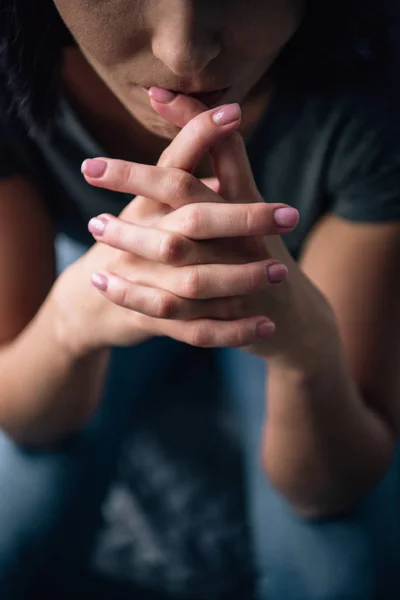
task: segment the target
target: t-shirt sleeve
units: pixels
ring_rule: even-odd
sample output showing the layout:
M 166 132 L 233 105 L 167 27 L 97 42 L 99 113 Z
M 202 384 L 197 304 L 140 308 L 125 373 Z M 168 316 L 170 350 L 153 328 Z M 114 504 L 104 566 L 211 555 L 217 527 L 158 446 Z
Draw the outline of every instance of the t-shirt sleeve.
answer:
M 363 222 L 382 222 L 400 219 L 400 104 L 396 104 L 392 98 L 365 99 L 346 107 L 340 129 L 337 133 L 337 142 L 334 147 L 328 175 L 328 191 L 332 200 L 331 211 L 339 216 L 349 220 Z

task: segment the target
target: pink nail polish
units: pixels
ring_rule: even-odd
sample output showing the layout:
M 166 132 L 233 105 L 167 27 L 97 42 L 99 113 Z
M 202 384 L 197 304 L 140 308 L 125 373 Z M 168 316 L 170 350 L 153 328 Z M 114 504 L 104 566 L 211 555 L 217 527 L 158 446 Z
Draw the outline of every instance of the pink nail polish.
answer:
M 94 273 L 91 278 L 91 281 L 94 286 L 95 287 L 101 291 L 106 292 L 108 288 L 108 277 L 102 274 L 98 273 Z
M 267 266 L 267 271 L 268 279 L 271 284 L 278 284 L 282 282 L 288 274 L 288 270 L 286 266 L 279 263 Z
M 296 226 L 299 220 L 299 214 L 297 210 L 293 208 L 289 207 L 286 207 L 275 210 L 274 215 L 275 223 L 279 226 L 285 228 L 292 228 Z
M 212 115 L 212 119 L 216 124 L 221 126 L 229 124 L 239 120 L 241 116 L 241 110 L 239 104 L 235 103 L 236 104 L 231 104 L 221 107 Z
M 160 103 L 165 104 L 169 104 L 174 100 L 177 95 L 176 93 L 171 91 L 164 88 L 155 87 L 151 87 L 148 92 L 150 98 Z
M 100 217 L 96 217 L 91 219 L 88 224 L 88 231 L 94 235 L 100 236 L 104 234 L 105 229 L 106 225 L 106 221 L 105 219 Z
M 104 175 L 107 167 L 107 163 L 103 160 L 99 159 L 88 159 L 83 162 L 81 169 L 82 173 L 87 176 L 93 178 L 99 178 Z
M 269 337 L 274 334 L 276 328 L 274 323 L 271 321 L 263 321 L 257 325 L 257 331 L 256 329 L 257 337 L 261 338 L 265 338 Z

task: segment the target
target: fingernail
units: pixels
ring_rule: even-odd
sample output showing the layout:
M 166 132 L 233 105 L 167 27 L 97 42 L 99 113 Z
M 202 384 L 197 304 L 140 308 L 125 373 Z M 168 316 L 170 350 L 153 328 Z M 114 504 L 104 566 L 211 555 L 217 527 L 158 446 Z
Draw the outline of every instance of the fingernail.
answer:
M 258 338 L 264 338 L 269 337 L 274 334 L 276 328 L 274 323 L 271 321 L 263 321 L 257 325 L 256 333 Z
M 284 280 L 288 273 L 287 267 L 282 264 L 278 264 L 269 265 L 267 268 L 268 279 L 271 284 L 275 284 L 280 283 Z
M 107 164 L 104 160 L 96 159 L 88 159 L 83 162 L 81 169 L 82 173 L 92 178 L 99 178 L 104 174 L 106 170 Z
M 102 235 L 104 233 L 106 225 L 108 221 L 108 219 L 104 216 L 100 216 L 102 217 L 96 217 L 91 219 L 88 224 L 88 228 L 89 232 L 98 236 Z
M 241 116 L 241 110 L 239 104 L 235 103 L 236 104 L 230 104 L 218 109 L 212 116 L 212 120 L 218 125 L 226 125 L 234 122 L 239 120 Z
M 299 212 L 295 209 L 290 207 L 281 208 L 277 209 L 274 213 L 274 218 L 277 225 L 281 227 L 287 228 L 291 228 L 296 226 L 299 220 Z
M 91 278 L 91 281 L 94 286 L 95 287 L 100 290 L 104 292 L 106 292 L 108 288 L 108 277 L 102 274 L 98 273 L 94 273 Z
M 171 91 L 164 88 L 155 87 L 151 87 L 148 92 L 150 98 L 160 103 L 167 104 L 173 101 L 177 94 Z

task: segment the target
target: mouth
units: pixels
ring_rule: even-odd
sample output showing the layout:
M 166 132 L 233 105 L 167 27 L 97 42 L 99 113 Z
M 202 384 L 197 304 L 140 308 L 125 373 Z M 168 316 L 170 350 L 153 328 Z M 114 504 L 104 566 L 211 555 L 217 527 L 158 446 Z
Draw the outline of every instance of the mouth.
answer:
M 209 108 L 213 108 L 221 104 L 227 94 L 231 88 L 231 86 L 222 88 L 216 90 L 205 92 L 186 92 L 179 90 L 167 90 L 179 94 L 180 94 L 197 99 Z M 147 93 L 150 88 L 144 87 L 145 90 Z
M 222 102 L 224 98 L 227 94 L 231 87 L 227 87 L 225 88 L 209 92 L 201 92 L 189 94 L 188 95 L 200 101 L 209 108 L 215 107 Z

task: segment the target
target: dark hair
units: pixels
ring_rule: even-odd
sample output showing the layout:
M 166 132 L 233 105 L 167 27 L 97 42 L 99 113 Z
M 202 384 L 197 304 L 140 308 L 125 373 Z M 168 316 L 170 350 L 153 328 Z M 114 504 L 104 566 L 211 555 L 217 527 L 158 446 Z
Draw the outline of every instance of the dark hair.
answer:
M 318 86 L 333 85 L 343 85 L 346 80 L 356 82 L 391 68 L 397 56 L 396 37 L 399 32 L 397 0 L 308 0 L 305 19 L 302 28 L 281 55 L 281 68 L 304 85 Z M 51 0 L 0 0 L 0 84 L 3 89 L 8 109 L 20 117 L 28 116 L 41 126 L 48 126 L 55 112 L 58 97 L 61 54 L 63 46 L 73 41 Z

